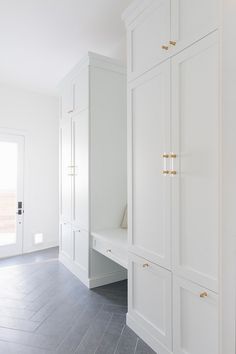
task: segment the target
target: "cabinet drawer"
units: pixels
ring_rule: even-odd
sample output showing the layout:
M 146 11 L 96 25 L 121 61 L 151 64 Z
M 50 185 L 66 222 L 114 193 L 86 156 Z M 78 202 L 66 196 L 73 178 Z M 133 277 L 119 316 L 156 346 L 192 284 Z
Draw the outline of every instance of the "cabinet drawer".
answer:
M 171 272 L 148 261 L 147 260 L 129 253 L 129 272 L 128 276 L 129 280 L 129 306 L 128 311 L 129 315 L 137 324 L 148 332 L 162 344 L 169 349 L 172 350 L 172 302 L 171 298 L 172 286 L 171 284 L 172 280 Z
M 92 240 L 93 245 L 93 249 L 107 257 L 125 268 L 127 268 L 128 258 L 127 250 L 117 246 L 105 240 L 95 237 L 93 237 Z
M 174 277 L 173 286 L 173 295 L 174 345 L 174 353 L 179 354 L 218 354 L 218 297 L 215 293 L 210 291 L 195 284 L 177 277 Z

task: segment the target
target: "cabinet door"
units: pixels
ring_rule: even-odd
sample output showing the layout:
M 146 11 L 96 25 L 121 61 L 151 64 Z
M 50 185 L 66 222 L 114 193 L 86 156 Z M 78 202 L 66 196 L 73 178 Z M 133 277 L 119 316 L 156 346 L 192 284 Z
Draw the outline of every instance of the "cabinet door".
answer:
M 169 46 L 172 47 L 171 53 L 172 51 L 173 55 L 175 51 L 179 51 L 198 40 L 202 38 L 211 32 L 217 29 L 219 20 L 218 15 L 220 6 L 219 5 L 219 0 L 171 0 L 171 40 L 177 42 L 175 46 Z
M 163 175 L 164 162 L 163 153 L 170 150 L 170 64 L 171 62 L 167 61 L 143 76 L 130 85 L 129 90 L 130 94 L 129 105 L 129 129 L 131 138 L 129 144 L 129 165 L 133 167 L 129 172 L 129 234 L 129 240 L 132 251 L 137 254 L 146 258 L 153 262 L 168 268 L 170 267 L 170 178 Z
M 174 277 L 173 292 L 173 312 L 174 354 L 218 354 L 218 316 L 217 295 L 214 293 L 190 282 Z
M 74 256 L 74 262 L 82 269 L 80 270 L 87 271 L 88 269 L 88 255 L 89 251 L 88 232 L 78 228 L 73 230 Z
M 156 0 L 134 20 L 128 28 L 128 46 L 129 50 L 128 57 L 128 64 L 129 78 L 132 79 L 137 76 L 150 69 L 166 58 L 168 55 L 168 51 L 162 48 L 163 45 L 168 45 L 170 38 L 170 0 Z
M 60 252 L 65 256 L 68 258 L 73 259 L 73 246 L 72 233 L 72 229 L 71 224 L 66 222 L 62 222 L 61 226 L 60 239 Z
M 89 142 L 88 119 L 88 110 L 87 110 L 80 113 L 73 117 L 73 153 L 74 169 L 73 202 L 73 223 L 83 229 L 88 231 L 88 213 L 89 203 L 88 199 L 89 197 L 88 193 L 89 183 Z
M 74 88 L 72 83 L 67 83 L 69 84 L 66 84 L 62 92 L 61 99 L 61 118 L 67 118 L 69 114 L 73 112 L 74 104 Z
M 220 123 L 219 114 L 219 90 L 218 41 L 217 34 L 214 33 L 176 56 L 172 61 L 172 137 L 173 149 L 177 156 L 176 163 L 177 175 L 172 178 L 173 188 L 173 205 L 172 220 L 174 267 L 178 273 L 216 292 L 218 288 L 218 249 L 219 227 L 219 187 L 219 150 L 220 146 L 219 135 L 219 127 Z
M 89 79 L 88 71 L 88 67 L 87 65 L 83 68 L 82 68 L 76 77 L 74 81 L 74 110 L 75 112 L 79 112 L 83 110 L 88 108 L 89 87 L 88 85 Z
M 60 187 L 60 209 L 61 217 L 62 221 L 66 221 L 67 222 L 71 221 L 72 201 L 72 177 L 73 179 L 72 173 L 73 171 L 71 166 L 72 152 L 72 143 L 71 118 L 66 118 L 61 121 L 60 128 Z
M 149 262 L 142 258 L 130 254 L 129 257 L 128 275 L 129 281 L 129 296 L 128 313 L 130 317 L 148 333 L 159 341 L 165 346 L 171 350 L 172 348 L 172 303 L 171 296 L 172 290 L 171 283 L 172 281 L 171 272 L 164 269 Z

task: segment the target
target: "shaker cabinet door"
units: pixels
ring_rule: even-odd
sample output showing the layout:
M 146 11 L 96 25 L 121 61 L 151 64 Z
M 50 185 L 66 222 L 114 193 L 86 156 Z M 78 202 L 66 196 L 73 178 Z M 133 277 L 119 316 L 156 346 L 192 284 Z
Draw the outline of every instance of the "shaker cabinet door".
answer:
M 168 54 L 168 49 L 162 47 L 168 45 L 170 38 L 170 0 L 155 0 L 153 4 L 141 13 L 132 23 L 128 28 L 128 46 L 129 50 L 128 55 L 128 69 L 129 79 L 135 78 L 167 58 Z
M 88 110 L 86 110 L 73 117 L 72 123 L 73 125 L 73 166 L 74 175 L 73 184 L 73 202 L 72 219 L 74 224 L 80 227 L 85 230 L 88 230 L 88 217 L 89 207 L 88 203 L 89 199 L 89 153 L 89 125 Z
M 132 130 L 132 138 L 129 142 L 129 160 L 132 167 L 129 171 L 129 184 L 133 186 L 129 188 L 129 243 L 133 252 L 155 263 L 170 269 L 170 186 L 171 178 L 162 172 L 167 169 L 166 160 L 162 155 L 170 150 L 170 62 L 167 61 L 135 81 L 129 87 L 129 106 L 130 112 L 129 129 Z
M 218 299 L 216 294 L 206 289 L 180 278 L 174 277 L 173 294 L 173 314 L 174 354 L 218 354 Z
M 72 164 L 72 151 L 71 146 L 72 142 L 71 129 L 71 118 L 62 119 L 60 126 L 60 187 L 61 191 L 60 196 L 60 212 L 62 221 L 71 222 L 72 200 L 72 188 L 73 172 L 71 164 Z
M 129 314 L 133 320 L 141 327 L 145 329 L 152 336 L 169 349 L 172 350 L 172 295 L 172 279 L 171 272 L 144 259 L 133 255 L 129 255 L 129 271 L 128 275 L 129 283 Z
M 220 134 L 219 127 L 219 88 L 218 41 L 216 32 L 201 41 L 185 50 L 172 59 L 172 147 L 178 158 L 173 160 L 177 174 L 172 179 L 172 233 L 174 270 L 183 276 L 214 291 L 218 291 L 218 257 L 219 219 L 220 212 L 219 203 L 220 176 L 219 169 L 219 149 L 220 143 L 219 138 Z
M 176 45 L 170 45 L 171 53 L 175 55 L 175 51 L 179 51 L 199 40 L 218 28 L 219 24 L 219 8 L 220 10 L 219 0 L 171 0 L 171 35 L 170 40 L 176 42 Z

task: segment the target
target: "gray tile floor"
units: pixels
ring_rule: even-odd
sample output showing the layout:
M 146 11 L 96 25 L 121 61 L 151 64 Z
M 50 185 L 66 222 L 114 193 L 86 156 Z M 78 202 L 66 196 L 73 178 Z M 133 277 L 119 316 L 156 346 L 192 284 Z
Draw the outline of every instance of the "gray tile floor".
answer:
M 155 354 L 152 350 L 125 325 L 125 316 L 127 309 L 127 282 L 120 282 L 89 290 L 61 264 L 57 260 L 59 250 L 55 248 L 22 256 L 0 260 L 0 354 L 40 354 L 55 353 L 68 354 L 72 353 L 87 354 Z

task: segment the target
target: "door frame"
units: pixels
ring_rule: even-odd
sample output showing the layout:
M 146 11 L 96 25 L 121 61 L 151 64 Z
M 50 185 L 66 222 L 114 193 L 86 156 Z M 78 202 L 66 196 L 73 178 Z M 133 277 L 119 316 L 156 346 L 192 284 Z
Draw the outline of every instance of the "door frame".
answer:
M 3 135 L 7 136 L 10 138 L 21 138 L 23 143 L 22 146 L 22 152 L 21 150 L 22 155 L 21 168 L 22 168 L 21 175 L 21 189 L 22 195 L 21 200 L 23 203 L 23 210 L 25 210 L 25 182 L 26 162 L 25 164 L 26 158 L 26 140 L 27 135 L 26 131 L 19 130 L 15 129 L 1 128 L 0 126 L 0 136 Z M 20 255 L 23 254 L 24 248 L 24 239 L 25 235 L 24 230 L 25 230 L 24 219 L 24 213 L 22 216 L 22 221 L 20 246 L 19 248 L 21 252 L 6 254 L 6 256 L 0 258 L 1 259 L 12 256 L 16 255 Z

